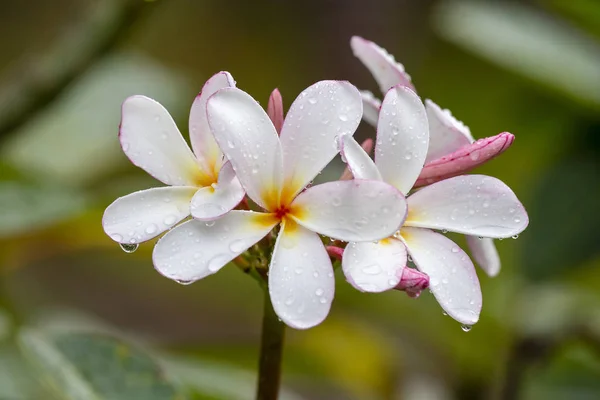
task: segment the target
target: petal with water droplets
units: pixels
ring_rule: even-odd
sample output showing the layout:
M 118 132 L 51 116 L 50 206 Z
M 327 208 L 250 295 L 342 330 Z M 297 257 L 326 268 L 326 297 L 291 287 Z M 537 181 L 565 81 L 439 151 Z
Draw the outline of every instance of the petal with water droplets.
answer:
M 243 91 L 236 88 L 226 88 L 220 90 L 210 98 L 207 104 L 207 110 L 208 120 L 218 144 L 231 163 L 239 180 L 250 198 L 262 207 L 268 210 L 272 210 L 278 205 L 282 179 L 282 156 L 280 142 L 276 131 L 267 114 L 251 96 Z
M 270 266 L 268 283 L 271 300 L 275 311 L 281 320 L 290 326 L 299 329 L 307 329 L 319 324 L 325 319 L 329 312 L 334 295 L 335 286 L 331 261 L 319 236 L 288 219 L 284 225 L 278 237 L 273 253 Z
M 167 277 L 182 283 L 190 283 L 215 273 L 232 260 L 269 233 L 279 221 L 270 214 L 259 213 L 255 212 L 234 210 L 214 221 L 204 221 L 192 220 L 184 223 L 170 231 L 157 242 L 153 252 L 153 263 L 158 272 Z
M 201 188 L 193 197 L 190 206 L 190 210 L 193 217 L 200 220 L 210 220 L 218 218 L 234 208 L 241 202 L 244 197 L 245 193 L 233 170 L 231 163 L 229 161 L 224 164 L 219 173 L 218 183 L 214 186 Z
M 374 162 L 360 145 L 356 141 L 351 135 L 343 135 L 341 142 L 341 146 L 340 153 L 350 169 L 355 179 L 368 179 L 381 181 L 382 179 L 378 169 Z
M 219 167 L 217 164 L 221 162 L 222 154 L 215 140 L 208 124 L 206 112 L 206 107 L 208 99 L 217 91 L 223 88 L 230 87 L 235 87 L 235 82 L 232 76 L 228 72 L 222 71 L 212 76 L 204 85 L 200 93 L 195 99 L 192 105 L 189 118 L 190 139 L 192 147 L 198 159 L 203 161 L 212 171 Z
M 396 86 L 388 91 L 382 104 L 377 127 L 377 140 L 375 150 L 375 162 L 384 180 L 393 185 L 406 195 L 412 187 L 423 168 L 429 142 L 428 123 L 425 109 L 419 97 L 411 90 L 402 86 Z
M 413 261 L 419 270 L 430 276 L 429 286 L 436 299 L 445 311 L 449 315 L 460 323 L 472 325 L 478 321 L 482 306 L 482 295 L 480 285 L 473 264 L 465 252 L 449 239 L 443 235 L 427 229 L 411 228 L 402 228 L 401 236 Z
M 122 105 L 122 115 L 119 132 L 119 139 L 123 150 L 133 164 L 143 169 L 157 179 L 169 185 L 186 186 L 203 186 L 212 184 L 212 176 L 210 172 L 203 171 L 179 131 L 172 118 L 165 108 L 157 102 L 147 97 L 138 95 L 127 98 Z
M 466 235 L 467 243 L 471 251 L 473 258 L 478 265 L 491 277 L 497 276 L 500 271 L 501 265 L 499 255 L 492 238 L 480 238 Z
M 353 36 L 350 43 L 354 54 L 369 70 L 378 84 L 382 93 L 386 93 L 392 87 L 398 85 L 402 85 L 410 88 L 414 90 L 414 87 L 411 82 L 411 77 L 406 73 L 403 65 L 395 61 L 394 57 L 385 50 L 373 42 L 364 39 L 361 37 Z
M 189 215 L 189 204 L 194 194 L 198 189 L 194 187 L 180 187 L 167 187 L 155 188 L 139 191 L 119 198 L 109 205 L 105 211 L 102 222 L 105 231 L 115 242 L 130 244 L 140 243 L 151 239 L 171 228 L 177 223 Z
M 406 215 L 406 203 L 403 195 L 396 189 L 390 185 L 383 182 L 370 180 L 349 180 L 324 183 L 310 188 L 300 194 L 291 205 L 291 215 L 298 223 L 315 232 L 345 241 L 370 241 L 382 239 L 391 236 L 402 224 Z
M 353 135 L 360 122 L 362 115 L 362 103 L 359 91 L 348 82 L 338 81 L 320 81 L 305 89 L 296 99 L 291 106 L 286 116 L 280 137 L 283 152 L 284 176 L 286 197 L 285 201 L 289 201 L 309 183 L 333 158 L 339 151 L 337 140 L 343 135 Z
M 423 188 L 412 195 L 407 199 L 409 212 L 405 225 L 410 226 L 452 231 L 469 235 L 496 238 L 506 238 L 520 233 L 528 226 L 528 216 L 523 206 L 509 187 L 501 181 L 492 177 L 481 175 L 465 175 L 444 180 Z
M 454 117 L 449 110 L 441 108 L 431 100 L 427 99 L 425 103 L 429 124 L 430 139 L 426 162 L 429 162 L 449 154 L 468 144 L 472 143 L 474 140 L 468 127 Z
M 381 101 L 374 96 L 370 91 L 360 91 L 363 103 L 363 120 L 372 126 L 376 128 L 379 116 L 379 112 L 381 105 Z
M 403 270 L 406 265 L 407 259 L 407 254 L 405 245 L 400 241 L 394 238 L 389 238 L 374 242 L 364 242 L 356 243 L 350 242 L 343 252 L 342 267 L 346 278 L 356 289 L 366 292 L 382 292 L 396 287 L 399 283 L 401 279 Z

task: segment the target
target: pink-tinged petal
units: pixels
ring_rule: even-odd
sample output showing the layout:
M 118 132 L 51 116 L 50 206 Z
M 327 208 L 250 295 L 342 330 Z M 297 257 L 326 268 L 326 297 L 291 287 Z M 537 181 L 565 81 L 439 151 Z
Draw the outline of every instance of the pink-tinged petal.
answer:
M 194 156 L 167 110 L 157 102 L 147 97 L 138 95 L 127 98 L 122 105 L 122 115 L 119 133 L 119 139 L 124 152 L 134 164 L 165 184 L 177 186 L 209 186 L 213 179 L 210 171 L 203 171 L 199 166 Z
M 274 310 L 282 321 L 293 328 L 304 329 L 314 327 L 323 321 L 329 313 L 335 289 L 332 264 L 319 236 L 288 219 L 284 225 L 277 239 L 271 261 L 268 279 L 269 291 Z
M 310 188 L 300 194 L 291 205 L 291 215 L 300 224 L 313 231 L 339 240 L 357 242 L 379 240 L 391 236 L 402 224 L 406 216 L 406 202 L 403 195 L 392 186 L 380 181 L 364 180 L 349 180 L 324 183 Z
M 268 210 L 272 210 L 278 205 L 282 181 L 282 157 L 281 148 L 277 133 L 267 114 L 253 98 L 243 91 L 236 88 L 226 88 L 220 90 L 210 98 L 207 104 L 208 120 L 216 140 L 224 154 L 231 163 L 237 176 L 249 197 L 262 207 Z
M 274 89 L 269 98 L 268 103 L 267 109 L 267 113 L 273 124 L 277 132 L 277 133 L 281 133 L 282 128 L 284 120 L 284 115 L 283 102 L 282 97 L 278 89 Z
M 428 275 L 415 269 L 411 268 L 404 268 L 402 274 L 400 281 L 394 289 L 402 291 L 405 291 L 408 296 L 412 298 L 418 298 L 423 290 L 425 290 L 429 287 L 430 283 L 430 279 Z
M 412 195 L 407 199 L 409 211 L 405 226 L 419 227 L 451 231 L 473 236 L 479 236 L 497 238 L 507 238 L 521 233 L 528 226 L 528 217 L 524 208 L 510 188 L 500 180 L 492 177 L 481 175 L 465 175 L 444 180 L 423 188 Z
M 285 119 L 280 138 L 283 151 L 284 169 L 284 176 L 286 196 L 285 201 L 289 201 L 309 183 L 333 158 L 339 151 L 337 140 L 343 135 L 353 135 L 362 118 L 362 103 L 359 91 L 351 83 L 340 81 L 320 81 L 305 89 L 296 99 L 291 106 Z
M 377 180 L 381 181 L 382 179 L 378 169 L 374 162 L 360 145 L 356 141 L 351 135 L 344 135 L 340 142 L 340 153 L 350 169 L 353 176 L 357 179 Z
M 343 256 L 344 249 L 336 246 L 326 246 L 326 250 L 329 256 L 338 260 L 341 261 Z
M 363 120 L 365 121 L 374 127 L 376 127 L 379 116 L 379 112 L 381 107 L 381 101 L 374 96 L 370 91 L 360 91 L 363 103 Z
M 474 141 L 474 140 L 468 127 L 454 117 L 449 110 L 441 108 L 432 101 L 427 99 L 425 103 L 429 124 L 430 141 L 426 161 L 426 163 L 450 154 L 464 146 L 468 145 Z
M 212 220 L 220 217 L 234 208 L 241 202 L 245 195 L 244 190 L 236 176 L 231 164 L 229 161 L 224 164 L 219 173 L 218 183 L 212 186 L 202 188 L 193 196 L 190 206 L 190 210 L 193 217 L 200 220 Z
M 370 155 L 373 150 L 374 144 L 374 142 L 371 138 L 367 139 L 361 144 L 361 148 L 364 150 L 367 155 Z M 352 173 L 348 167 L 347 165 L 339 179 L 340 180 L 348 180 L 353 179 L 353 177 Z
M 415 186 L 422 186 L 465 173 L 474 168 L 487 162 L 505 151 L 514 142 L 514 135 L 508 132 L 504 132 L 495 136 L 482 139 L 461 148 L 453 153 L 436 160 L 427 163 L 422 170 L 416 183 Z
M 170 231 L 157 242 L 153 252 L 153 263 L 158 272 L 169 278 L 185 284 L 190 283 L 215 273 L 224 266 L 268 234 L 279 221 L 270 214 L 235 210 L 228 213 L 221 218 L 213 221 L 204 221 L 192 220 L 184 223 Z
M 406 245 L 409 253 L 418 269 L 430 276 L 430 289 L 439 303 L 446 313 L 459 322 L 468 325 L 473 325 L 478 321 L 482 306 L 482 295 L 480 285 L 473 264 L 465 252 L 449 239 L 443 235 L 426 229 L 410 228 L 403 228 L 401 232 L 402 239 Z
M 228 72 L 222 71 L 212 76 L 204 85 L 201 92 L 195 99 L 192 105 L 189 118 L 190 139 L 192 147 L 198 159 L 202 161 L 207 167 L 216 172 L 222 158 L 222 154 L 215 140 L 208 124 L 206 107 L 208 99 L 216 92 L 222 88 L 231 87 L 235 87 L 236 83 L 233 78 Z
M 424 164 L 427 152 L 429 140 L 428 123 L 426 112 L 421 100 L 411 89 L 401 86 L 396 86 L 388 91 L 382 104 L 377 127 L 377 140 L 375 150 L 375 162 L 384 181 L 393 185 L 405 194 L 412 188 Z
M 406 73 L 403 65 L 395 61 L 394 57 L 385 50 L 376 44 L 361 37 L 353 36 L 351 40 L 350 44 L 354 54 L 369 70 L 378 84 L 382 93 L 386 93 L 391 87 L 398 85 L 402 85 L 415 90 L 411 82 L 411 77 Z
M 115 241 L 119 243 L 134 244 L 149 240 L 161 234 L 189 215 L 189 203 L 197 189 L 196 187 L 170 187 L 154 188 L 135 192 L 115 200 L 105 211 L 102 222 L 105 232 Z
M 500 271 L 501 265 L 499 255 L 492 238 L 480 238 L 472 236 L 466 236 L 467 243 L 471 251 L 472 256 L 476 263 L 491 277 L 497 276 Z
M 353 242 L 349 243 L 344 252 L 342 262 L 342 267 L 347 280 L 353 286 L 357 289 L 364 292 L 382 292 L 396 287 L 400 281 L 407 262 L 407 254 L 405 245 L 399 240 L 394 238 L 389 238 L 374 242 L 361 242 L 357 243 Z

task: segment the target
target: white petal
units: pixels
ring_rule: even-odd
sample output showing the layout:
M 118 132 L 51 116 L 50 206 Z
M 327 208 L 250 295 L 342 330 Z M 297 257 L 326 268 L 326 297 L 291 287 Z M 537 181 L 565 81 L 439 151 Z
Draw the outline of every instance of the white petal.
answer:
M 204 85 L 201 92 L 195 99 L 192 105 L 189 118 L 190 139 L 192 147 L 198 159 L 203 161 L 213 172 L 221 161 L 222 155 L 218 145 L 215 140 L 208 124 L 206 112 L 206 105 L 210 96 L 220 89 L 227 87 L 235 87 L 235 82 L 232 76 L 228 72 L 222 71 L 212 76 Z
M 280 137 L 283 154 L 286 200 L 290 200 L 312 180 L 333 158 L 339 151 L 337 140 L 344 134 L 353 135 L 362 118 L 362 102 L 359 91 L 348 82 L 336 81 L 320 81 L 305 89 L 296 99 L 291 106 L 286 116 Z
M 356 288 L 361 291 L 368 292 L 380 292 L 394 288 L 400 281 L 402 273 L 407 261 L 407 254 L 405 245 L 400 241 L 394 238 L 387 238 L 374 243 L 372 242 L 349 243 L 344 251 L 342 261 L 342 267 L 347 280 Z
M 229 161 L 224 164 L 219 173 L 218 183 L 216 185 L 202 188 L 196 193 L 192 199 L 190 206 L 191 213 L 194 218 L 202 220 L 212 220 L 220 217 L 234 208 L 241 202 L 244 197 L 245 193 L 233 170 L 231 163 Z
M 343 135 L 341 142 L 341 154 L 351 171 L 353 176 L 357 179 L 382 180 L 381 176 L 374 162 L 360 145 L 356 141 L 351 135 Z
M 370 91 L 360 91 L 363 103 L 363 120 L 365 121 L 374 127 L 376 127 L 379 116 L 379 112 L 381 105 L 381 101 L 375 97 Z
M 394 57 L 385 50 L 374 43 L 357 36 L 351 38 L 351 47 L 355 56 L 360 59 L 369 70 L 378 84 L 382 93 L 386 93 L 390 88 L 399 84 L 410 88 L 414 90 L 414 87 L 411 82 L 411 77 L 405 71 L 403 65 L 395 61 Z
M 152 239 L 170 228 L 190 214 L 189 207 L 190 201 L 198 189 L 194 187 L 161 187 L 138 191 L 117 199 L 105 210 L 102 222 L 105 231 L 115 242 L 131 244 L 140 243 Z
M 375 162 L 384 180 L 393 185 L 406 195 L 417 179 L 424 164 L 427 153 L 429 138 L 428 123 L 425 109 L 419 97 L 410 89 L 400 86 L 396 86 L 387 93 L 382 104 L 377 127 L 377 138 L 375 150 Z
M 324 183 L 310 188 L 300 194 L 291 205 L 291 215 L 298 223 L 315 232 L 345 241 L 372 241 L 390 237 L 402 224 L 406 215 L 406 203 L 402 194 L 392 186 L 380 181 L 364 180 L 349 180 Z
M 468 127 L 454 117 L 449 110 L 441 108 L 431 100 L 427 99 L 425 103 L 429 124 L 430 139 L 426 162 L 438 159 L 459 149 L 460 148 L 473 142 L 474 140 Z
M 126 99 L 122 106 L 122 116 L 119 133 L 119 137 L 123 150 L 133 164 L 143 169 L 157 179 L 169 185 L 188 186 L 204 186 L 212 184 L 212 177 L 200 168 L 196 160 L 167 110 L 157 102 L 144 96 L 133 96 Z
M 153 254 L 153 263 L 158 272 L 167 277 L 182 283 L 190 283 L 215 273 L 232 260 L 265 236 L 279 222 L 272 215 L 247 211 L 234 210 L 219 219 L 212 221 L 204 221 L 192 220 L 184 223 L 170 231 L 157 242 Z
M 482 305 L 482 295 L 480 285 L 473 264 L 465 252 L 449 239 L 443 235 L 426 229 L 410 228 L 402 228 L 401 236 L 407 247 L 409 253 L 418 269 L 430 276 L 430 289 L 446 313 L 456 320 L 464 324 L 471 325 L 478 321 Z
M 220 90 L 209 99 L 207 106 L 208 119 L 216 140 L 227 159 L 231 162 L 239 180 L 250 198 L 265 209 L 272 210 L 278 205 L 282 179 L 282 161 L 281 148 L 277 133 L 267 114 L 253 98 L 243 91 L 236 88 L 226 88 Z
M 288 219 L 278 237 L 271 260 L 268 285 L 272 303 L 276 313 L 287 325 L 299 329 L 307 329 L 319 324 L 325 319 L 329 312 L 334 295 L 335 286 L 331 261 L 319 236 Z
M 433 184 L 418 191 L 407 199 L 410 212 L 404 225 L 452 231 L 469 235 L 496 238 L 507 238 L 521 233 L 528 226 L 528 217 L 524 208 L 510 188 L 498 179 L 482 175 L 467 175 L 447 179 Z
M 467 243 L 471 251 L 473 258 L 478 265 L 491 277 L 497 276 L 500 270 L 501 264 L 499 255 L 492 238 L 480 238 L 466 235 Z

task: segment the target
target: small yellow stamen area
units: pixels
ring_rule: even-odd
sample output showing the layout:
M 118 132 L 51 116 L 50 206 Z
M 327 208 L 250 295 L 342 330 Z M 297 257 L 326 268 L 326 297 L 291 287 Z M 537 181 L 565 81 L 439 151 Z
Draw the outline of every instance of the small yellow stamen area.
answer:
M 197 166 L 191 173 L 192 180 L 197 187 L 206 187 L 216 183 L 217 181 L 216 176 L 211 176 L 207 174 L 199 168 Z
M 411 208 L 408 208 L 407 211 L 407 215 L 404 224 L 405 224 L 418 221 L 417 220 L 417 216 L 415 212 L 411 212 Z
M 392 238 L 384 238 L 386 239 L 379 240 L 378 244 L 384 246 L 393 244 L 392 243 Z
M 251 221 L 252 224 L 260 228 L 266 228 L 274 226 L 278 223 L 281 219 L 277 217 L 275 213 L 254 213 L 253 218 Z
M 284 230 L 286 234 L 287 235 L 292 235 L 296 233 L 298 229 L 298 225 L 293 219 L 288 216 L 289 217 L 285 217 L 282 219 Z
M 394 236 L 395 237 L 399 239 L 404 239 L 402 240 L 409 241 L 410 239 L 410 235 L 406 230 L 401 229 L 395 233 Z

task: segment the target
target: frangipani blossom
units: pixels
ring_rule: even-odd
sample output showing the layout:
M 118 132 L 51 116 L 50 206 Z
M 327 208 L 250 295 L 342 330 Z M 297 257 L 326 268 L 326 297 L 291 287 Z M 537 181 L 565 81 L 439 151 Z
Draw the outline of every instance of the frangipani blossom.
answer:
M 236 86 L 230 73 L 220 72 L 209 79 L 192 105 L 189 119 L 190 137 L 194 154 L 189 148 L 167 110 L 157 102 L 144 96 L 131 96 L 123 102 L 119 138 L 124 152 L 134 164 L 169 186 L 142 190 L 117 199 L 106 209 L 103 219 L 104 230 L 114 241 L 124 244 L 136 244 L 152 239 L 170 228 L 191 214 L 196 218 L 206 220 L 218 218 L 236 206 L 244 198 L 244 191 L 229 162 L 225 162 L 222 154 L 210 131 L 206 115 L 206 102 L 218 89 Z
M 342 267 L 349 282 L 359 290 L 371 292 L 378 292 L 394 288 L 403 274 L 409 254 L 419 270 L 429 275 L 431 291 L 445 311 L 456 320 L 464 324 L 471 325 L 478 321 L 482 303 L 482 295 L 473 264 L 464 251 L 448 238 L 434 230 L 451 231 L 468 235 L 501 238 L 511 237 L 523 231 L 528 223 L 528 217 L 523 207 L 514 194 L 505 184 L 495 178 L 479 175 L 467 175 L 447 179 L 423 188 L 408 197 L 408 215 L 401 229 L 394 235 L 378 242 L 349 243 L 343 254 Z M 379 115 L 374 162 L 352 137 L 343 137 L 341 142 L 343 155 L 356 179 L 381 179 L 391 184 L 406 194 L 411 190 L 419 175 L 426 159 L 429 142 L 429 129 L 426 111 L 419 97 L 410 89 L 404 86 L 396 86 L 386 93 Z
M 444 179 L 462 174 L 490 160 L 505 151 L 514 142 L 514 135 L 507 132 L 475 141 L 468 127 L 453 117 L 450 111 L 441 108 L 430 100 L 425 100 L 425 106 L 429 122 L 429 146 L 424 166 L 414 186 L 424 186 Z M 405 71 L 403 65 L 395 61 L 393 56 L 373 42 L 356 36 L 351 39 L 351 46 L 355 55 L 369 69 L 384 94 L 393 86 L 402 85 L 415 90 L 410 77 Z M 496 276 L 500 269 L 500 258 L 492 240 L 488 238 L 479 239 L 466 237 L 468 244 L 476 261 L 489 276 Z M 362 91 L 364 110 L 363 119 L 376 127 L 381 103 L 371 92 Z
M 304 90 L 293 103 L 283 123 L 280 136 L 266 113 L 250 95 L 236 88 L 222 89 L 212 96 L 207 103 L 208 119 L 215 138 L 230 162 L 247 194 L 264 212 L 233 210 L 218 220 L 207 222 L 192 220 L 170 231 L 156 245 L 153 255 L 155 269 L 169 278 L 185 282 L 195 281 L 216 272 L 280 225 L 268 272 L 268 287 L 274 310 L 285 323 L 293 327 L 303 329 L 317 325 L 327 316 L 334 296 L 334 281 L 332 264 L 319 234 L 346 241 L 373 241 L 389 236 L 400 226 L 406 215 L 406 203 L 402 194 L 395 188 L 383 182 L 372 180 L 358 180 L 331 182 L 304 189 L 338 152 L 336 138 L 354 133 L 362 117 L 362 105 L 359 91 L 347 82 L 321 81 Z

